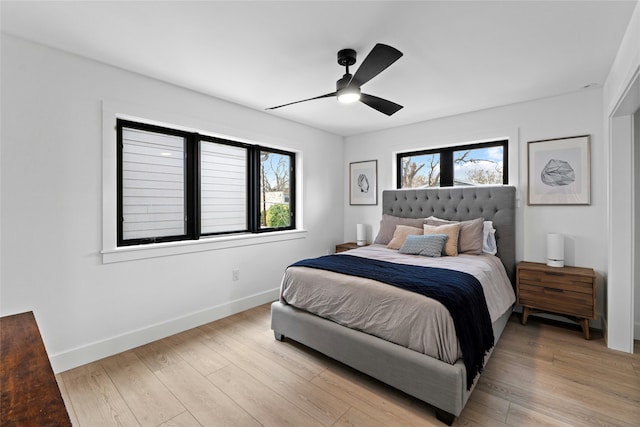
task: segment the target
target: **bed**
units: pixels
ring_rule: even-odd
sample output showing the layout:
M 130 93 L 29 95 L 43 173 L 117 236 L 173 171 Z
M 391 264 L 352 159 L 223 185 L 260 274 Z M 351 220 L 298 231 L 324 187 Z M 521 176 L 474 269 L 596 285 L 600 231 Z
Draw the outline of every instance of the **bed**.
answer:
M 297 266 L 286 270 L 279 300 L 271 305 L 271 326 L 277 340 L 283 341 L 287 338 L 301 343 L 330 357 L 394 387 L 435 407 L 438 420 L 450 425 L 462 411 L 479 377 L 467 375 L 468 365 L 455 341 L 442 344 L 440 337 L 431 341 L 439 341 L 435 354 L 428 334 L 420 337 L 425 344 L 414 344 L 405 332 L 398 339 L 397 332 L 411 329 L 399 323 L 400 327 L 386 328 L 381 332 L 368 330 L 360 325 L 350 328 L 348 322 L 330 317 L 332 313 L 313 314 L 300 297 L 290 291 L 290 281 L 319 281 L 328 288 L 342 279 L 349 284 L 372 281 L 368 278 L 345 276 L 341 273 Z M 495 232 L 496 256 L 486 254 L 436 258 L 418 257 L 428 265 L 438 260 L 448 265 L 456 259 L 465 265 L 470 274 L 487 270 L 481 265 L 476 267 L 473 260 L 497 264 L 512 296 L 515 266 L 515 188 L 511 186 L 483 186 L 401 190 L 388 190 L 383 192 L 381 234 L 383 230 L 383 222 L 392 219 L 402 222 L 436 217 L 442 220 L 459 221 L 478 220 L 491 221 Z M 496 308 L 487 296 L 487 303 L 493 342 L 497 342 L 509 318 L 515 297 L 508 297 Z M 332 260 L 341 262 L 347 257 L 388 261 L 387 256 L 396 257 L 385 245 L 374 245 L 332 256 Z M 377 284 L 377 288 L 369 288 L 372 299 L 381 292 L 386 301 L 405 291 L 401 289 L 390 291 L 384 290 L 387 285 Z M 478 279 L 486 293 L 495 275 L 488 273 Z M 422 313 L 431 309 L 403 308 L 403 312 L 414 311 Z M 452 329 L 444 321 L 435 328 Z M 489 350 L 484 357 L 485 364 L 491 354 Z M 287 277 L 289 271 L 295 272 L 297 276 Z M 365 310 L 366 304 L 354 311 Z M 304 269 L 310 276 L 301 276 Z M 405 262 L 398 258 L 390 262 Z M 385 296 L 384 292 L 393 292 L 391 296 Z

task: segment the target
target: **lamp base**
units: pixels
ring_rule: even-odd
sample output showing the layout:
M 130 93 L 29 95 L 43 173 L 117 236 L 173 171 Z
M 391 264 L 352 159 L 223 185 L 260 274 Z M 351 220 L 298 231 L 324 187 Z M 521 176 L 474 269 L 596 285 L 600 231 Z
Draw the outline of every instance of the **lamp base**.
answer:
M 564 267 L 564 260 L 562 260 L 548 259 L 546 265 L 552 267 Z

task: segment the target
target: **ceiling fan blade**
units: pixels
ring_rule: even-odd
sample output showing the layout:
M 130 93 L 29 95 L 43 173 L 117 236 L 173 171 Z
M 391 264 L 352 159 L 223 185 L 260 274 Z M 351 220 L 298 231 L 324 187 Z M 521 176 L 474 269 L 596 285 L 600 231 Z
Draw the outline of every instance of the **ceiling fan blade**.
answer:
M 403 106 L 387 100 L 375 96 L 362 93 L 361 96 L 360 101 L 370 107 L 375 109 L 380 112 L 388 116 L 392 115 L 398 111 L 403 108 Z
M 387 68 L 400 58 L 403 54 L 402 52 L 390 46 L 378 43 L 374 47 L 362 63 L 352 78 L 350 85 L 356 85 L 359 87 L 369 81 Z
M 273 107 L 267 108 L 264 110 L 271 110 L 291 105 L 308 101 L 324 98 L 335 96 L 336 96 L 337 92 L 333 92 L 331 93 L 330 93 L 311 98 L 306 99 L 289 103 Z

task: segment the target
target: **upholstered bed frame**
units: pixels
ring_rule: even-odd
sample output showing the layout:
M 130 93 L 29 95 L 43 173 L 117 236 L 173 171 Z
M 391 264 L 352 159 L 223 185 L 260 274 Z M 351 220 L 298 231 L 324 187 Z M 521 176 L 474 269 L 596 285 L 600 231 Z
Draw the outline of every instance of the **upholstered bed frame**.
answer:
M 452 365 L 362 332 L 353 330 L 286 304 L 274 302 L 271 309 L 271 326 L 277 339 L 283 341 L 286 337 L 299 342 L 434 406 L 438 419 L 450 425 L 462 411 L 473 389 L 466 390 L 466 369 L 461 360 Z M 510 186 L 484 186 L 480 187 L 452 187 L 435 189 L 393 190 L 384 191 L 382 213 L 400 217 L 419 218 L 434 216 L 440 218 L 460 221 L 482 217 L 493 222 L 496 233 L 498 253 L 512 282 L 515 268 L 515 188 Z M 497 343 L 511 313 L 509 309 L 504 315 L 493 323 L 494 336 Z

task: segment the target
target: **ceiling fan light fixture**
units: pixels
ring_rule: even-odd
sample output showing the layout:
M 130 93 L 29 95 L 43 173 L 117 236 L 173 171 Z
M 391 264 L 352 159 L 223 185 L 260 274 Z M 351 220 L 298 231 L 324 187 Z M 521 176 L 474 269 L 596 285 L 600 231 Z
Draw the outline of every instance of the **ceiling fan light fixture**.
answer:
M 336 91 L 315 97 L 267 108 L 267 111 L 308 101 L 337 96 L 339 103 L 353 103 L 358 101 L 388 116 L 392 115 L 404 107 L 385 99 L 361 92 L 361 86 L 366 83 L 386 69 L 403 55 L 400 51 L 390 46 L 378 43 L 374 46 L 353 76 L 349 71 L 349 67 L 356 63 L 356 52 L 352 49 L 343 49 L 339 51 L 337 56 L 338 64 L 345 67 L 345 74 L 336 83 Z
M 338 91 L 337 96 L 338 101 L 345 104 L 352 103 L 356 102 L 360 100 L 361 93 L 359 88 L 355 87 L 347 87 Z

